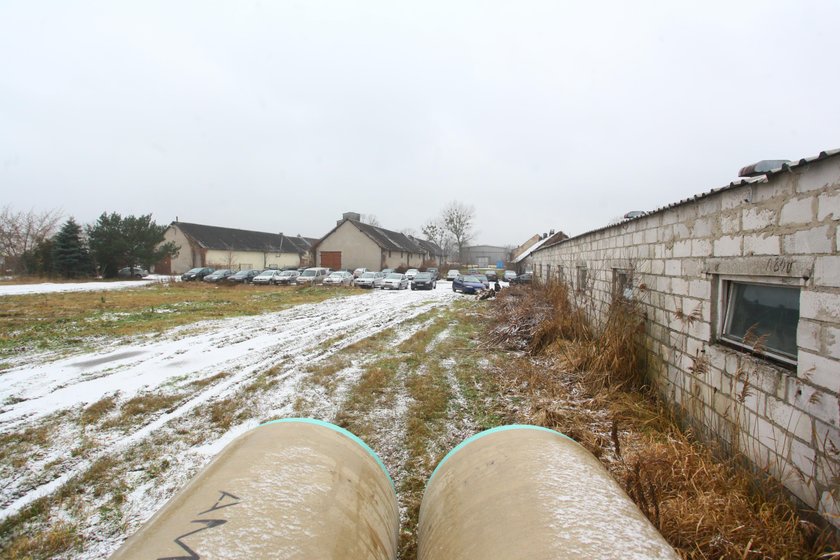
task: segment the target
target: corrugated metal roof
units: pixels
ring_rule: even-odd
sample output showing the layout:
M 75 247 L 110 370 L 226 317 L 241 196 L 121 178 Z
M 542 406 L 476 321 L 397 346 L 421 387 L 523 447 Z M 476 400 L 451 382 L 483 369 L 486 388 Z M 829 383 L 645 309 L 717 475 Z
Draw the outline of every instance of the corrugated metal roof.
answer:
M 573 236 L 551 245 L 555 245 L 608 229 L 650 216 L 683 205 L 703 199 L 715 194 L 746 185 L 760 183 L 765 183 L 769 181 L 768 177 L 817 161 L 840 155 L 840 148 L 822 151 L 817 155 L 803 158 L 782 164 L 778 167 L 768 170 L 765 174 L 752 177 L 741 177 L 725 186 L 708 191 L 658 208 L 640 216 L 623 220 L 618 223 L 601 227 Z M 547 245 L 541 245 L 539 249 L 547 248 Z M 538 249 L 532 249 L 530 253 L 534 252 Z

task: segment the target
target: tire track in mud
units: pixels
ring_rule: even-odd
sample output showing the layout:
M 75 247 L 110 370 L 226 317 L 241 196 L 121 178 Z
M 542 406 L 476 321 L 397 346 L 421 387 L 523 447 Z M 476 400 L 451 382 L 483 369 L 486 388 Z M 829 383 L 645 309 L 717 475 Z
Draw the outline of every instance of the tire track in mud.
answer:
M 308 304 L 266 315 L 209 322 L 201 325 L 202 332 L 183 336 L 185 327 L 180 327 L 154 340 L 120 346 L 102 354 L 79 356 L 55 363 L 36 365 L 30 371 L 33 384 L 24 388 L 27 367 L 11 370 L 3 392 L 26 399 L 0 410 L 0 433 L 14 432 L 35 424 L 46 414 L 66 409 L 75 409 L 119 390 L 121 399 L 131 397 L 131 389 L 157 389 L 178 375 L 192 381 L 225 371 L 234 372 L 223 381 L 207 386 L 176 407 L 127 434 L 98 434 L 100 448 L 88 459 L 74 461 L 66 457 L 67 470 L 50 482 L 26 488 L 26 480 L 0 489 L 0 520 L 15 514 L 39 497 L 51 494 L 73 477 L 85 471 L 97 458 L 115 454 L 142 443 L 155 433 L 214 399 L 235 394 L 259 372 L 275 367 L 282 368 L 270 403 L 256 403 L 268 411 L 291 410 L 296 387 L 304 374 L 303 366 L 328 357 L 339 348 L 373 335 L 383 328 L 399 326 L 433 308 L 448 304 L 453 298 L 445 291 L 420 293 L 407 291 L 387 294 L 375 293 Z M 190 358 L 206 356 L 197 368 L 194 363 L 186 373 L 179 367 L 168 367 L 171 362 L 187 364 Z M 202 453 L 194 453 L 190 468 L 197 469 L 210 458 L 206 450 Z M 338 335 L 342 336 L 342 344 L 323 350 L 320 344 Z M 68 450 L 48 450 L 47 454 L 66 455 Z M 94 363 L 90 369 L 79 368 L 80 361 Z M 233 437 L 223 433 L 216 446 Z M 278 395 L 287 399 L 283 406 L 278 406 Z M 133 376 L 141 379 L 133 384 L 126 382 Z M 231 430 L 233 435 L 244 430 L 238 426 Z

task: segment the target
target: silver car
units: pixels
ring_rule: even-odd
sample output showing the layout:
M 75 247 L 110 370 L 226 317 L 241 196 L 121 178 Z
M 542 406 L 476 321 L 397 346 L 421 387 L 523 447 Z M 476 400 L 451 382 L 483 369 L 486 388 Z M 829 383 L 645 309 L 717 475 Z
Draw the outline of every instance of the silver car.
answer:
M 381 288 L 386 275 L 381 272 L 365 272 L 358 277 L 355 281 L 355 286 L 363 288 Z
M 353 281 L 353 277 L 352 273 L 345 271 L 337 271 L 329 274 L 323 281 L 323 285 L 343 286 L 347 286 L 351 285 Z
M 398 290 L 407 289 L 409 285 L 409 281 L 404 274 L 398 273 L 391 273 L 386 276 L 382 285 L 380 289 L 394 289 Z

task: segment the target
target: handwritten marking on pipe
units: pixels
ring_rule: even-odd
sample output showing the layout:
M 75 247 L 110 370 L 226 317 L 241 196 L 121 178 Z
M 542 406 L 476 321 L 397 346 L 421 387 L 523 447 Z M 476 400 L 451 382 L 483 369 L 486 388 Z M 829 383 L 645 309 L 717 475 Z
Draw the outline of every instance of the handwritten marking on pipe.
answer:
M 200 555 L 189 547 L 183 540 L 185 538 L 205 530 L 211 529 L 226 523 L 227 519 L 195 519 L 190 522 L 204 525 L 203 527 L 186 533 L 175 538 L 174 542 L 188 554 L 180 556 L 161 557 L 157 560 L 200 560 Z M 199 516 L 241 503 L 240 498 L 226 491 L 220 491 L 220 495 L 218 499 L 212 507 L 197 514 Z

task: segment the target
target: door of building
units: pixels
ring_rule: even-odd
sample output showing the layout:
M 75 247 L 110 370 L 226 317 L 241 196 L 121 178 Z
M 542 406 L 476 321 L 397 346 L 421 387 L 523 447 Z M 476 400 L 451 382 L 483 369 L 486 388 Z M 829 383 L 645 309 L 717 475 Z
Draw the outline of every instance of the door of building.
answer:
M 320 254 L 321 259 L 320 266 L 329 268 L 332 270 L 337 270 L 341 269 L 341 257 L 342 253 L 339 251 L 322 251 Z

